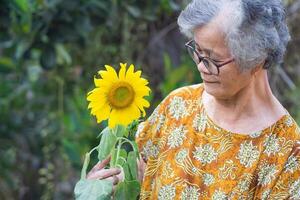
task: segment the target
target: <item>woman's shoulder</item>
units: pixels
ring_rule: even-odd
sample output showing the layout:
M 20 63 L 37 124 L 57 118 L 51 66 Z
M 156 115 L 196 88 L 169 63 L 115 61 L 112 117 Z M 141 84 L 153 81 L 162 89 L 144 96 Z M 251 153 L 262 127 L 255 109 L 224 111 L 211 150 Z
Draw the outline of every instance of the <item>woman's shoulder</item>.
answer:
M 296 142 L 296 141 L 300 141 L 300 129 L 298 124 L 294 118 L 288 113 L 279 121 L 279 122 L 277 125 L 277 131 L 278 131 L 280 136 L 285 138 L 288 140 Z
M 199 83 L 201 84 L 196 84 L 184 86 L 176 89 L 170 92 L 166 98 L 164 99 L 170 99 L 176 97 L 180 97 L 187 100 L 197 98 L 200 96 L 204 89 L 203 83 Z
M 290 115 L 288 115 L 288 117 L 285 123 L 286 123 L 286 124 L 290 129 L 290 135 L 291 133 L 294 137 L 296 141 L 297 140 L 300 141 L 300 130 L 299 125 L 294 118 Z
M 170 113 L 167 111 L 184 114 L 181 112 L 186 112 L 188 108 L 192 105 L 198 104 L 200 97 L 201 99 L 201 94 L 204 88 L 202 83 L 199 84 L 189 85 L 178 88 L 170 92 L 159 104 L 155 109 L 152 114 L 154 117 L 158 114 L 162 114 L 162 113 L 168 117 L 167 113 Z

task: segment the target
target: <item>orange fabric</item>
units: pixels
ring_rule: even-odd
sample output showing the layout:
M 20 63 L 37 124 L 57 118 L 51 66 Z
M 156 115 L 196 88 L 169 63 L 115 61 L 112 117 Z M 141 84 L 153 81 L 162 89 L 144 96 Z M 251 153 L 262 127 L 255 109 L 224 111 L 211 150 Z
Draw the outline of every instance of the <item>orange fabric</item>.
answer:
M 261 131 L 249 134 L 233 133 L 225 130 L 215 124 L 206 114 L 203 108 L 201 99 L 203 88 L 201 84 L 181 88 L 174 91 L 167 97 L 163 101 L 146 121 L 140 124 L 136 136 L 136 141 L 140 151 L 147 159 L 147 163 L 141 190 L 140 199 L 161 199 L 165 200 L 174 199 L 205 199 L 219 200 L 236 199 L 240 200 L 251 199 L 300 199 L 300 170 L 299 155 L 293 155 L 295 141 L 299 141 L 300 135 L 299 128 L 296 123 L 288 113 L 271 126 Z

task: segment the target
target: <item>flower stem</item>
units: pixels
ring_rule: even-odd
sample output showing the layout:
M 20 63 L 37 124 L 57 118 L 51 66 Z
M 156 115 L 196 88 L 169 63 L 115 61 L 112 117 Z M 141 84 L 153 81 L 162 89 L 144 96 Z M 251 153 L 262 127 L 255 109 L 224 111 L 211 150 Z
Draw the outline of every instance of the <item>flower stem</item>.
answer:
M 114 165 L 115 166 L 117 166 L 118 161 L 119 157 L 119 155 L 122 143 L 121 140 L 124 138 L 121 137 L 119 138 L 118 139 L 117 153 L 116 159 Z
M 135 150 L 135 148 L 132 142 L 126 138 L 123 137 L 123 138 L 125 141 L 126 142 L 130 143 L 131 147 L 132 145 L 133 150 Z
M 91 150 L 90 150 L 88 154 L 90 154 L 99 147 L 99 145 L 95 147 Z
M 86 179 L 86 172 L 90 161 L 90 157 L 91 153 L 99 147 L 99 145 L 95 147 L 87 153 L 86 152 L 85 157 L 84 164 L 81 171 L 81 179 Z

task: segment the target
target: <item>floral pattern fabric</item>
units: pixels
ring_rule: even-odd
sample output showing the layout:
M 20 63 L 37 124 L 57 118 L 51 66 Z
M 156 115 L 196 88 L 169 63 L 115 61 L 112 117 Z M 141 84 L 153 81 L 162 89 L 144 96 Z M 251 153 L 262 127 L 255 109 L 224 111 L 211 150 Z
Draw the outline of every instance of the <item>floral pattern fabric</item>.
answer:
M 147 162 L 141 189 L 140 200 L 149 199 L 168 200 L 179 199 L 240 200 L 270 199 L 274 200 L 289 199 L 295 200 L 300 198 L 300 154 L 296 155 L 294 146 L 296 142 L 300 140 L 300 134 L 298 125 L 288 113 L 280 118 L 277 122 L 261 131 L 247 134 L 230 132 L 220 127 L 213 122 L 206 113 L 202 103 L 203 84 L 198 84 L 181 88 L 170 93 L 161 103 L 147 120 L 139 125 L 136 135 L 136 141 L 140 151 L 146 158 Z

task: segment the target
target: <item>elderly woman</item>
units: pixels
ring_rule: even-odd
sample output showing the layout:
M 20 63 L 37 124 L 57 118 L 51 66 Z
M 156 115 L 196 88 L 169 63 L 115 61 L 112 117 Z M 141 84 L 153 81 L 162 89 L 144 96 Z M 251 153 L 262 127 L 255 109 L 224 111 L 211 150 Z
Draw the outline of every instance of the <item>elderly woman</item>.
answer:
M 200 73 L 203 83 L 177 89 L 167 96 L 148 119 L 140 125 L 136 137 L 141 153 L 144 157 L 145 163 L 139 161 L 139 169 L 142 185 L 140 199 L 210 199 L 214 200 L 237 199 L 300 199 L 300 164 L 297 143 L 300 137 L 299 127 L 287 111 L 280 103 L 272 93 L 267 76 L 267 69 L 274 67 L 282 61 L 290 37 L 285 20 L 284 8 L 279 0 L 194 0 L 183 10 L 178 19 L 180 30 L 191 39 L 186 46 Z M 109 160 L 105 160 L 94 168 L 89 174 L 89 178 L 97 178 L 103 167 Z M 122 178 L 117 169 L 110 169 L 105 176 L 113 180 L 115 174 Z

